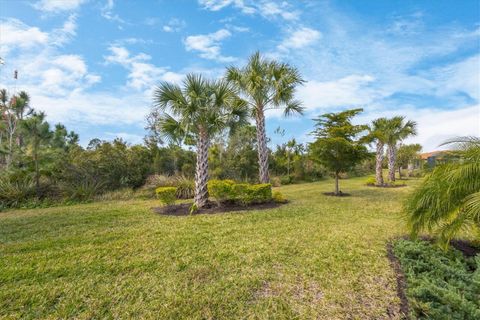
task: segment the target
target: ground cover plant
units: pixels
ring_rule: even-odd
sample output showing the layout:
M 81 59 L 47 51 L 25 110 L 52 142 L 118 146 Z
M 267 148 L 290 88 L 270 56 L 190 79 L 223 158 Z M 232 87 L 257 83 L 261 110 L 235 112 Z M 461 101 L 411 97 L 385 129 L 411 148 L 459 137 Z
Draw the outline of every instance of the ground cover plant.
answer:
M 395 275 L 386 256 L 386 242 L 393 237 L 404 235 L 407 231 L 402 220 L 401 203 L 417 182 L 410 179 L 406 188 L 372 188 L 365 186 L 365 178 L 354 178 L 341 181 L 352 196 L 333 199 L 322 194 L 331 190 L 332 180 L 303 184 L 283 186 L 273 190 L 282 192 L 290 202 L 276 208 L 218 215 L 199 215 L 180 217 L 163 216 L 153 213 L 151 208 L 159 205 L 159 200 L 110 201 L 41 209 L 4 211 L 0 213 L 0 318 L 40 319 L 45 318 L 158 318 L 166 319 L 195 318 L 233 319 L 238 318 L 313 319 L 364 319 L 401 318 Z
M 393 251 L 400 263 L 406 279 L 406 294 L 409 302 L 410 316 L 415 319 L 472 319 L 480 319 L 480 256 L 472 257 L 467 257 L 461 252 L 453 248 L 445 251 L 429 242 L 425 241 L 413 241 L 402 239 L 394 242 Z

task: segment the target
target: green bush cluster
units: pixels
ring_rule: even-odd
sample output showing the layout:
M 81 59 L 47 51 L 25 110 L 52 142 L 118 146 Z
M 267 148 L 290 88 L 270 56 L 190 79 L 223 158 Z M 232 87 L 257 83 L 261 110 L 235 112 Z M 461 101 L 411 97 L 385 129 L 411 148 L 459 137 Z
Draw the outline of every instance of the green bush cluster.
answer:
M 208 184 L 209 195 L 221 204 L 228 203 L 237 203 L 243 205 L 247 205 L 257 203 L 264 203 L 272 201 L 272 189 L 271 184 L 258 184 L 236 183 L 232 180 L 211 180 Z
M 375 177 L 369 177 L 366 181 L 366 185 L 369 186 L 374 186 L 376 185 L 376 181 Z
M 394 253 L 399 260 L 407 281 L 407 297 L 409 301 L 411 318 L 418 319 L 480 319 L 480 254 L 475 257 L 467 258 L 460 251 L 453 249 L 444 252 L 438 247 L 426 241 L 411 241 L 402 239 L 395 242 L 393 248 Z
M 167 205 L 171 205 L 175 203 L 176 197 L 177 188 L 173 187 L 160 187 L 155 190 L 157 196 L 163 204 Z

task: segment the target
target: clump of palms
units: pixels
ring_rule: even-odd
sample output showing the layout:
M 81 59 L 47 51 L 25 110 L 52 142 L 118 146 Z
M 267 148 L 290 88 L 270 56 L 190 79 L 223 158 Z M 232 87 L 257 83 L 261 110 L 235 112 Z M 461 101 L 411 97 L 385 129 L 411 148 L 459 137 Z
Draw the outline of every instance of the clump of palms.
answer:
M 304 82 L 298 70 L 290 65 L 261 57 L 260 53 L 257 52 L 250 57 L 246 66 L 242 68 L 231 67 L 227 69 L 227 73 L 226 78 L 237 87 L 242 97 L 246 102 L 249 108 L 251 116 L 255 119 L 256 123 L 258 150 L 259 172 L 259 178 L 260 182 L 265 183 L 269 182 L 267 141 L 265 123 L 265 111 L 271 109 L 277 109 L 282 108 L 286 116 L 296 113 L 302 113 L 303 109 L 299 101 L 294 99 L 294 95 L 296 86 Z
M 239 99 L 229 83 L 223 80 L 213 81 L 208 80 L 199 75 L 188 74 L 181 86 L 172 83 L 164 82 L 155 90 L 154 101 L 158 115 L 157 122 L 158 130 L 162 136 L 168 140 L 177 140 L 179 136 L 185 139 L 193 139 L 196 143 L 197 158 L 196 163 L 195 186 L 194 206 L 200 208 L 204 206 L 208 198 L 207 184 L 208 180 L 208 151 L 211 140 L 214 136 L 228 127 L 232 127 L 244 121 L 246 114 L 245 104 Z
M 407 138 L 413 136 L 417 134 L 416 128 L 417 126 L 416 122 L 412 121 L 405 121 L 405 117 L 401 116 L 397 116 L 387 120 L 387 126 L 385 134 L 387 147 L 388 165 L 388 174 L 390 183 L 395 181 L 396 158 L 397 150 L 397 144 Z
M 461 230 L 465 228 L 471 228 L 480 233 L 480 138 L 474 137 L 465 137 L 446 142 L 449 144 L 456 143 L 461 160 L 437 166 L 427 177 L 406 203 L 406 211 L 408 215 L 408 223 L 411 230 L 412 236 L 416 237 L 420 232 L 425 231 L 435 232 L 439 237 L 440 242 L 445 245 Z
M 378 186 L 384 186 L 383 171 L 383 162 L 385 153 L 384 151 L 384 147 L 387 142 L 387 138 L 388 118 L 379 118 L 372 121 L 372 123 L 368 130 L 369 132 L 365 139 L 369 142 L 374 142 L 376 150 L 376 158 L 375 173 L 376 171 L 375 180 L 375 184 Z

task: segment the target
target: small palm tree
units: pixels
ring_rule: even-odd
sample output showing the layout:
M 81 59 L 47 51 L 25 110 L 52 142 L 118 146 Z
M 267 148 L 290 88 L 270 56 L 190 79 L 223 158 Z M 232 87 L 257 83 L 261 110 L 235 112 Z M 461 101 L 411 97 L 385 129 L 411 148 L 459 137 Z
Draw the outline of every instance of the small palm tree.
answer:
M 480 233 L 480 137 L 465 137 L 449 141 L 447 143 L 455 143 L 459 148 L 460 160 L 438 166 L 428 175 L 419 187 L 408 200 L 405 207 L 408 214 L 408 223 L 411 230 L 412 236 L 416 237 L 422 230 L 433 231 L 439 235 L 440 242 L 445 245 L 462 229 L 470 227 Z
M 376 144 L 376 164 L 375 168 L 376 176 L 376 186 L 384 186 L 383 171 L 383 162 L 385 153 L 384 151 L 384 147 L 387 142 L 387 138 L 388 118 L 379 118 L 374 120 L 368 130 L 369 131 L 367 135 L 365 140 L 370 143 L 373 142 Z
M 256 123 L 258 150 L 259 172 L 259 178 L 260 182 L 265 183 L 269 182 L 267 141 L 265 123 L 265 110 L 282 108 L 286 116 L 296 113 L 301 114 L 303 109 L 300 102 L 294 99 L 295 87 L 303 82 L 298 70 L 290 65 L 262 58 L 258 51 L 249 58 L 247 65 L 244 68 L 228 67 L 226 78 L 237 87 L 242 97 L 246 102 L 249 108 L 251 116 L 255 119 Z
M 391 182 L 395 182 L 395 176 L 397 144 L 402 141 L 408 137 L 413 136 L 417 134 L 416 128 L 417 124 L 413 121 L 405 121 L 405 117 L 401 116 L 397 116 L 387 120 L 386 126 L 384 134 L 386 139 L 388 160 L 389 178 Z
M 164 82 L 155 90 L 154 101 L 159 116 L 157 120 L 158 130 L 167 140 L 174 140 L 183 137 L 183 139 L 194 139 L 196 143 L 197 155 L 195 181 L 195 192 L 194 203 L 197 208 L 203 207 L 208 199 L 207 183 L 208 179 L 208 150 L 212 137 L 228 127 L 233 127 L 237 124 L 243 122 L 246 116 L 245 104 L 239 99 L 229 83 L 223 80 L 215 81 L 209 81 L 198 75 L 190 74 L 185 77 L 182 87 L 172 83 Z

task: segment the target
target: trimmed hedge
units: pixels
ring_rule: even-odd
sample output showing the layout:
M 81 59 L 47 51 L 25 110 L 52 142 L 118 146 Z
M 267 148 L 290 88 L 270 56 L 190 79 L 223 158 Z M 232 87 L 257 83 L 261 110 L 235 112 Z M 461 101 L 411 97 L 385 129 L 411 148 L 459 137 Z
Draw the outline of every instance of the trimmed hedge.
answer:
M 458 250 L 450 249 L 446 252 L 426 241 L 411 241 L 402 239 L 395 242 L 393 246 L 393 252 L 399 260 L 407 281 L 407 289 L 406 293 L 410 306 L 410 316 L 414 319 L 480 319 L 480 254 L 475 257 L 467 258 Z
M 160 187 L 155 190 L 157 196 L 160 200 L 160 201 L 166 205 L 171 205 L 175 203 L 176 197 L 177 188 L 173 187 Z
M 256 184 L 236 183 L 231 180 L 212 180 L 208 182 L 208 188 L 209 194 L 213 199 L 220 204 L 229 203 L 235 203 L 245 205 L 260 203 L 264 203 L 272 201 L 272 189 L 271 184 Z

